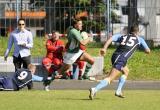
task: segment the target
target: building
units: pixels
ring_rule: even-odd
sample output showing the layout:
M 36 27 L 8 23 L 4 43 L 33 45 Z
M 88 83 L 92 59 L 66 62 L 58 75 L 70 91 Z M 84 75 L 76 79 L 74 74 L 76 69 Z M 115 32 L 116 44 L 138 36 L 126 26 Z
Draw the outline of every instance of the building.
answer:
M 31 30 L 34 36 L 38 36 L 42 34 L 44 34 L 44 22 L 46 15 L 45 6 L 45 1 L 39 0 L 0 0 L 0 30 L 1 36 L 6 36 L 7 33 L 11 31 L 15 28 L 16 28 L 17 24 L 17 20 L 22 17 L 23 18 L 26 20 L 26 24 L 27 28 Z

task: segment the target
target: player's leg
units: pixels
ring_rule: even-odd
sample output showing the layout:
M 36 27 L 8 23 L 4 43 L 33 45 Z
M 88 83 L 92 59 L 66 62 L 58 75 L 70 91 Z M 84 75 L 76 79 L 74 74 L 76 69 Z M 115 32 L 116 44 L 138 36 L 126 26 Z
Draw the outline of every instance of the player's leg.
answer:
M 62 59 L 57 58 L 53 58 L 52 61 L 53 64 L 55 69 L 53 70 L 58 70 L 62 65 L 63 62 Z
M 129 70 L 127 66 L 126 65 L 123 69 L 122 67 L 122 71 L 123 73 L 119 79 L 118 85 L 115 95 L 121 98 L 124 98 L 124 95 L 122 93 L 122 89 L 126 81 L 127 77 L 129 73 Z
M 78 63 L 77 62 L 73 64 L 71 69 L 72 71 L 72 75 L 73 79 L 77 79 L 78 74 L 77 71 Z
M 107 76 L 104 80 L 100 81 L 100 83 L 95 87 L 96 91 L 96 92 L 107 86 L 109 84 L 111 84 L 109 83 L 119 75 L 120 71 L 115 68 L 111 68 L 113 69 L 111 70 L 109 76 Z
M 0 76 L 0 91 L 2 91 L 4 89 L 3 84 L 3 77 L 1 73 Z
M 89 98 L 92 100 L 94 97 L 96 93 L 97 92 L 103 88 L 109 85 L 111 81 L 117 77 L 119 75 L 120 71 L 115 68 L 112 68 L 112 69 L 109 74 L 109 76 L 108 76 L 103 80 L 101 80 L 99 84 L 98 84 L 94 87 L 90 89 L 90 93 Z
M 53 69 L 51 68 L 52 64 L 52 60 L 48 58 L 45 58 L 42 60 L 42 64 L 45 69 L 46 69 L 47 73 L 47 75 L 48 75 L 46 79 L 45 78 L 43 85 L 44 83 L 44 90 L 49 91 L 50 89 L 49 90 L 50 86 L 50 85 L 52 78 L 51 76 L 53 72 Z
M 15 67 L 15 71 L 18 71 L 16 70 L 21 68 L 22 61 L 20 56 L 17 57 L 13 56 L 13 62 Z
M 27 69 L 29 64 L 31 64 L 31 56 L 27 56 L 27 57 L 20 58 L 22 59 L 23 67 L 24 68 L 26 68 Z
M 63 63 L 61 67 L 61 68 L 56 71 L 55 70 L 55 74 L 54 72 L 55 76 L 61 75 L 66 76 L 67 74 L 67 73 L 71 67 L 71 65 L 69 64 Z
M 88 74 L 91 68 L 94 63 L 94 58 L 90 55 L 87 53 L 85 52 L 81 55 L 80 60 L 82 61 L 86 61 L 87 62 L 86 67 L 84 73 L 82 77 L 84 78 L 82 79 L 88 79 Z
M 84 63 L 86 62 L 82 61 L 78 61 L 79 72 L 78 77 L 79 80 L 82 80 L 82 74 L 84 66 Z
M 1 77 L 0 83 L 2 84 L 0 84 L 2 88 L 0 89 L 6 91 L 10 91 L 19 90 L 17 85 L 14 83 L 13 84 L 13 80 L 12 77 L 2 76 L 4 77 Z
M 63 57 L 63 64 L 59 70 L 57 72 L 56 70 L 54 74 L 59 75 L 66 75 L 66 72 L 68 72 L 72 65 L 74 63 L 79 59 L 82 54 L 83 56 L 83 52 L 84 51 L 80 50 L 76 53 L 70 53 L 66 52 Z

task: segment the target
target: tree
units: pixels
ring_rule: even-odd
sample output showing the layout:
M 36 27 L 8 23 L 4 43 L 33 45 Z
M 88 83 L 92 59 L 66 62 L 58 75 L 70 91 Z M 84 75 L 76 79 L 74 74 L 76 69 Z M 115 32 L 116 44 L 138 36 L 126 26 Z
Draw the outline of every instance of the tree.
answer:
M 47 12 L 46 23 L 47 21 L 46 26 L 49 28 L 46 30 L 58 30 L 62 32 L 62 33 L 65 32 L 66 28 L 71 25 L 72 19 L 77 18 L 81 18 L 84 22 L 84 30 L 90 31 L 91 30 L 95 32 L 100 32 L 98 31 L 103 30 L 106 28 L 106 24 L 105 20 L 106 20 L 105 12 L 107 8 L 105 3 L 104 0 L 46 0 L 46 10 Z M 112 3 L 116 3 L 116 0 L 112 0 Z M 51 27 L 47 26 L 50 25 Z

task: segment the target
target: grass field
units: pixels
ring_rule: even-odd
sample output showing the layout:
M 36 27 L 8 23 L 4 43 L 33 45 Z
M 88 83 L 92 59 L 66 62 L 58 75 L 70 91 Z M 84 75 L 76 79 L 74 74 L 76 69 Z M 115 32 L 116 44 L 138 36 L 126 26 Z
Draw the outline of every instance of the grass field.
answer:
M 88 97 L 89 92 L 86 90 L 53 90 L 49 92 L 37 90 L 28 91 L 24 90 L 23 91 L 15 92 L 0 92 L 0 110 L 159 110 L 160 108 L 159 101 L 160 103 L 160 91 L 158 90 L 126 90 L 125 92 L 126 98 L 122 99 L 114 96 L 114 91 L 110 90 L 103 90 L 99 92 L 94 100 L 89 100 Z

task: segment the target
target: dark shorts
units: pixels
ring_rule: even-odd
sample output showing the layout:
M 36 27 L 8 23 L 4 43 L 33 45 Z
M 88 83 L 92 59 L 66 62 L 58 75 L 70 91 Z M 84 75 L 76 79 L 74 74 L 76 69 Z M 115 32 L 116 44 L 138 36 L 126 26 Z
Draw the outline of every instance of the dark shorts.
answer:
M 15 66 L 15 71 L 18 69 L 22 68 L 21 66 L 23 63 L 23 68 L 28 68 L 28 66 L 31 62 L 31 56 L 23 57 L 21 57 L 20 55 L 17 57 L 13 56 L 13 62 Z
M 0 90 L 11 91 L 17 90 L 17 86 L 16 88 L 13 82 L 12 78 L 4 76 L 0 76 Z
M 123 56 L 125 55 L 120 54 L 113 54 L 112 57 L 111 61 L 112 59 L 112 66 L 118 70 L 121 71 L 123 67 L 125 67 L 127 63 L 127 58 Z

